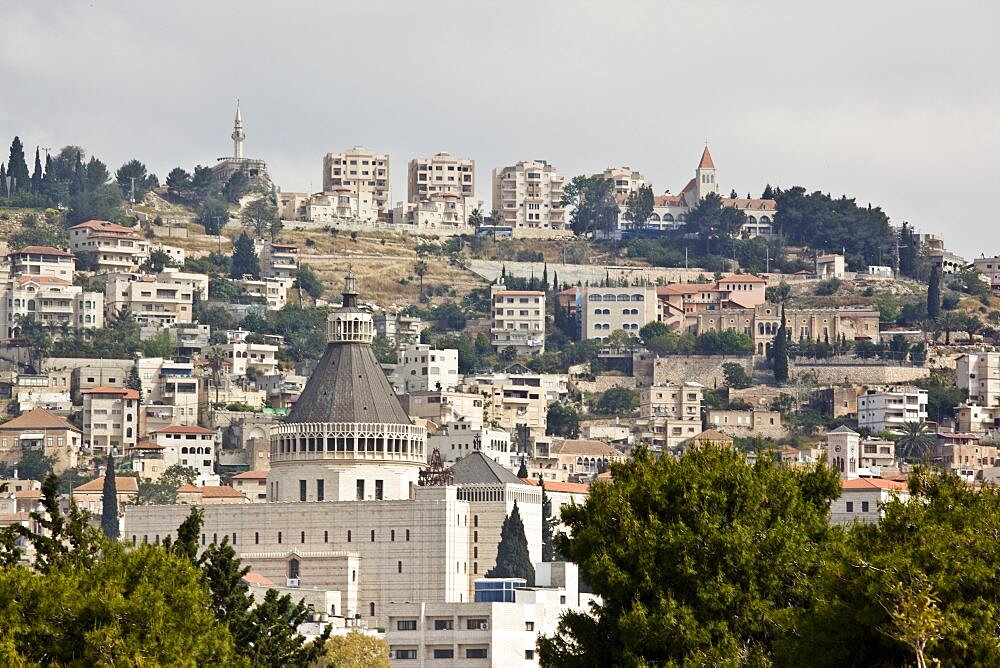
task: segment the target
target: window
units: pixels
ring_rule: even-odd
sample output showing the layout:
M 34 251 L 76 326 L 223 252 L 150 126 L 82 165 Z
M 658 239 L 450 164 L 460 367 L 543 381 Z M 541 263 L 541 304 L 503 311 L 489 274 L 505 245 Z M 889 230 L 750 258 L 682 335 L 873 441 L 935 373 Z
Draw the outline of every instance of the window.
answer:
M 402 573 L 403 572 L 402 561 L 398 561 L 397 564 L 397 571 L 398 573 Z
M 255 544 L 259 544 L 259 532 L 255 532 L 254 536 L 255 536 L 254 540 Z
M 487 658 L 487 648 L 467 648 L 465 658 L 474 659 L 483 659 Z
M 410 530 L 408 529 L 406 529 L 405 534 L 405 539 L 408 543 L 410 540 Z
M 415 619 L 409 620 L 397 620 L 397 630 L 402 631 L 412 631 L 416 630 L 417 623 Z
M 534 650 L 530 649 L 528 649 L 524 651 L 524 656 L 525 660 L 534 660 Z
M 395 652 L 395 658 L 398 660 L 415 660 L 417 657 L 417 650 L 413 649 L 396 649 Z
M 352 539 L 352 534 L 351 530 L 348 530 L 347 533 L 347 542 L 350 543 Z
M 438 659 L 449 659 L 454 657 L 454 651 L 450 648 L 445 649 L 433 649 L 433 658 Z
M 525 630 L 528 631 L 533 631 L 534 629 L 534 622 L 532 621 L 529 621 L 525 622 Z
M 383 500 L 383 480 L 375 480 L 375 500 Z
M 467 630 L 476 630 L 483 629 L 487 628 L 488 622 L 487 618 L 471 618 L 467 620 Z
M 365 496 L 365 480 L 356 480 L 356 492 L 357 490 L 356 499 L 359 500 L 364 500 Z
M 862 512 L 866 512 L 865 513 L 869 512 L 869 502 L 867 501 L 862 501 Z
M 371 542 L 375 542 L 375 530 L 371 530 L 370 535 L 370 540 Z
M 317 495 L 316 498 L 317 501 L 323 501 L 325 494 L 325 481 L 322 479 L 318 479 L 316 482 Z
M 292 558 L 288 563 L 288 577 L 291 579 L 298 579 L 300 571 L 300 562 L 296 559 Z
M 395 540 L 395 531 L 393 528 L 390 533 L 390 539 L 393 543 Z
M 306 501 L 307 495 L 307 480 L 300 480 L 300 501 Z
M 305 543 L 305 532 L 303 531 L 301 532 L 300 533 L 300 541 L 301 543 Z
M 454 630 L 454 623 L 453 619 L 438 619 L 434 621 L 434 630 Z
M 282 542 L 282 532 L 280 531 L 278 531 L 277 537 L 277 541 L 280 545 Z
M 849 501 L 847 502 L 846 503 L 846 512 L 850 513 L 854 512 L 853 507 L 854 506 L 853 502 Z

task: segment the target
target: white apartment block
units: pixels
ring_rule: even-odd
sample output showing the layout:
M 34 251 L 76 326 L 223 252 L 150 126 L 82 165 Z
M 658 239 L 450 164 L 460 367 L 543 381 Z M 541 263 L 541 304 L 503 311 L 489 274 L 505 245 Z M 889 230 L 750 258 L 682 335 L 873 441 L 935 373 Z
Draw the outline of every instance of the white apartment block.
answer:
M 493 171 L 493 198 L 492 207 L 501 213 L 503 224 L 512 228 L 514 236 L 560 236 L 566 228 L 566 212 L 562 202 L 565 178 L 557 173 L 553 166 L 544 161 L 522 161 L 512 166 L 498 168 Z
M 217 435 L 215 431 L 194 425 L 172 425 L 157 430 L 149 434 L 154 444 L 163 448 L 165 467 L 177 464 L 195 469 L 199 474 L 195 484 L 199 486 L 216 486 L 220 484 L 220 480 L 214 469 Z
M 137 277 L 118 274 L 108 276 L 105 286 L 105 304 L 109 316 L 119 313 L 123 308 L 127 308 L 134 316 L 138 324 L 159 327 L 165 327 L 177 324 L 192 323 L 194 289 L 189 286 L 160 281 L 153 277 L 145 276 Z
M 491 299 L 493 310 L 491 333 L 491 345 L 499 351 L 513 346 L 519 354 L 531 354 L 544 352 L 545 325 L 545 293 L 540 291 L 516 291 L 506 290 L 503 285 L 493 285 L 491 289 Z
M 458 364 L 458 351 L 454 349 L 437 350 L 426 344 L 410 344 L 399 351 L 397 364 L 389 379 L 397 394 L 408 394 L 415 392 L 434 390 L 454 390 L 459 383 Z
M 432 195 L 443 193 L 453 194 L 462 199 L 475 199 L 475 164 L 473 160 L 457 158 L 446 152 L 440 152 L 429 158 L 415 158 L 409 161 L 407 202 L 416 203 L 431 199 Z
M 601 173 L 589 175 L 591 176 L 613 181 L 615 194 L 626 197 L 632 193 L 637 191 L 641 187 L 647 185 L 647 181 L 643 175 L 627 166 L 619 166 L 617 167 L 609 167 Z
M 19 329 L 17 325 L 19 317 L 32 317 L 39 323 L 55 328 L 65 325 L 77 328 L 100 328 L 104 326 L 104 295 L 96 292 L 85 292 L 82 287 L 73 285 L 72 281 L 47 275 L 19 275 L 0 284 L 0 320 L 8 337 L 16 336 Z
M 868 428 L 873 434 L 884 430 L 900 432 L 906 422 L 924 422 L 927 418 L 927 409 L 928 395 L 927 391 L 912 386 L 898 386 L 882 390 L 872 389 L 857 398 L 859 428 Z
M 136 390 L 113 387 L 98 387 L 83 391 L 83 446 L 95 455 L 105 456 L 112 450 L 121 453 L 124 449 L 134 447 L 138 441 L 140 396 Z
M 980 273 L 985 281 L 990 285 L 992 290 L 996 291 L 1000 291 L 1000 256 L 984 257 L 973 259 L 973 264 Z
M 427 434 L 427 451 L 432 454 L 434 449 L 438 450 L 444 462 L 454 462 L 459 460 L 473 452 L 479 452 L 507 469 L 516 470 L 521 460 L 521 456 L 514 453 L 509 433 L 500 429 L 484 428 L 476 428 L 475 421 L 463 419 L 446 423 L 439 433 Z
M 167 267 L 161 272 L 155 275 L 157 281 L 168 284 L 173 284 L 182 287 L 189 288 L 200 295 L 202 299 L 208 300 L 208 294 L 209 278 L 207 275 L 198 273 L 184 272 L 174 267 Z
M 378 201 L 375 192 L 367 189 L 356 192 L 349 186 L 335 186 L 330 191 L 314 195 L 304 205 L 303 219 L 316 223 L 337 223 L 350 220 L 359 221 L 374 222 L 379 219 Z
M 62 279 L 71 283 L 74 276 L 76 262 L 73 254 L 60 249 L 48 246 L 27 246 L 21 249 L 13 251 L 9 254 L 10 272 L 13 276 L 27 275 L 32 276 L 43 276 Z
M 265 301 L 267 310 L 279 310 L 287 304 L 287 282 L 285 279 L 267 278 L 255 279 L 246 275 L 236 283 L 242 296 L 261 299 Z
M 581 289 L 580 315 L 582 338 L 603 340 L 608 338 L 612 331 L 622 330 L 637 337 L 640 329 L 645 325 L 659 319 L 659 307 L 656 286 L 610 287 L 598 287 L 588 286 Z
M 567 374 L 543 373 L 534 373 L 530 369 L 519 364 L 514 364 L 501 371 L 479 374 L 472 380 L 472 384 L 506 385 L 538 389 L 542 390 L 548 402 L 565 400 L 568 395 L 568 378 Z
M 979 352 L 965 354 L 956 359 L 956 383 L 957 387 L 968 391 L 968 401 L 983 407 L 1000 407 L 1000 352 Z
M 246 376 L 249 369 L 253 369 L 262 376 L 274 373 L 277 368 L 277 361 L 275 357 L 278 350 L 278 345 L 247 342 L 247 338 L 252 332 L 241 330 L 226 331 L 227 343 L 219 346 L 225 353 L 231 364 L 230 374 L 237 377 Z
M 476 378 L 476 390 L 483 398 L 484 424 L 513 434 L 517 432 L 518 427 L 526 427 L 533 434 L 539 435 L 544 434 L 547 422 L 547 414 L 548 400 L 544 390 L 540 388 L 514 384 L 508 380 L 491 380 L 487 378 Z
M 483 428 L 484 409 L 483 398 L 478 392 L 464 392 L 432 389 L 432 390 L 409 393 L 400 398 L 407 415 L 414 419 L 422 418 L 440 425 L 446 425 L 452 422 L 460 421 L 471 430 L 478 430 Z
M 401 311 L 385 311 L 374 316 L 374 323 L 378 335 L 386 337 L 395 344 L 415 343 L 419 341 L 422 324 L 421 317 L 406 315 Z
M 323 178 L 323 192 L 334 192 L 336 188 L 343 187 L 351 188 L 349 193 L 359 198 L 364 193 L 370 193 L 377 211 L 380 217 L 387 212 L 389 197 L 389 156 L 360 147 L 355 147 L 342 153 L 329 153 L 324 157 Z
M 134 271 L 149 257 L 149 243 L 132 229 L 106 221 L 90 220 L 70 228 L 70 247 L 76 253 L 89 252 L 95 254 L 98 272 L 115 272 L 126 273 Z
M 400 202 L 392 211 L 392 223 L 395 230 L 408 230 L 416 234 L 427 232 L 442 235 L 472 234 L 476 230 L 467 222 L 472 211 L 482 206 L 481 202 L 471 197 L 465 197 L 452 193 L 434 193 L 418 202 Z

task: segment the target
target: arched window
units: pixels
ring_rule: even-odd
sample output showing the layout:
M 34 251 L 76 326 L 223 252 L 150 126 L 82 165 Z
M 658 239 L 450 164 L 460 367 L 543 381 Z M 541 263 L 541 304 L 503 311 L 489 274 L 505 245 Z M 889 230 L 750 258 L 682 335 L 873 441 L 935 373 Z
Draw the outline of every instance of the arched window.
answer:
M 598 302 L 602 300 L 602 298 L 600 294 L 592 294 L 588 296 L 588 301 L 591 301 Z
M 760 223 L 767 224 L 771 222 L 770 218 L 767 216 L 761 216 L 760 219 Z
M 630 299 L 629 295 L 625 294 L 620 294 L 618 295 L 617 296 L 617 301 L 621 302 L 625 301 L 629 301 Z
M 751 224 L 756 224 L 757 222 L 756 218 L 753 216 L 747 216 L 747 222 Z
M 665 213 L 662 219 L 665 222 L 674 222 L 674 218 L 672 214 L 667 213 L 666 215 Z
M 649 219 L 651 221 L 659 221 L 661 220 L 659 215 L 655 213 L 652 213 Z
M 644 301 L 644 295 L 640 293 L 635 294 L 631 295 L 631 301 L 641 302 Z
M 608 301 L 612 302 L 616 301 L 616 296 L 612 294 L 607 294 L 603 295 L 603 301 Z
M 186 446 L 181 448 L 181 454 L 188 454 L 188 449 Z
M 130 439 L 133 435 L 133 428 L 129 426 L 126 430 L 126 437 Z
M 371 602 L 369 606 L 370 614 L 370 616 L 374 617 L 376 608 L 374 602 Z
M 300 564 L 299 559 L 293 558 L 288 561 L 288 577 L 291 579 L 298 579 L 300 576 Z

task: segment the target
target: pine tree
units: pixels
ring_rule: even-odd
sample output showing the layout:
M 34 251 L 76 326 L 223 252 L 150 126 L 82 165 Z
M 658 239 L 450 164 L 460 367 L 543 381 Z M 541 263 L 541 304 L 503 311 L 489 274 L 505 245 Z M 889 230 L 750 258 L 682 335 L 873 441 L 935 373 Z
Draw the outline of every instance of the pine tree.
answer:
M 559 290 L 559 284 L 557 272 L 553 271 L 553 279 L 552 288 L 554 293 L 558 296 Z
M 772 365 L 775 381 L 780 384 L 786 382 L 788 378 L 788 363 L 786 326 L 784 305 L 782 305 L 781 318 L 781 323 L 776 334 L 772 347 Z
M 109 452 L 103 488 L 101 526 L 104 535 L 111 540 L 118 540 L 119 534 L 118 500 L 113 455 Z
M 138 365 L 134 364 L 130 370 L 126 380 L 126 387 L 137 391 L 141 398 L 143 391 L 142 384 L 138 369 Z
M 72 196 L 79 194 L 85 190 L 85 178 L 84 167 L 82 161 L 82 153 L 77 150 L 72 179 L 70 185 L 69 194 Z
M 927 313 L 929 319 L 934 320 L 939 316 L 941 309 L 940 268 L 938 265 L 934 265 L 930 273 L 927 297 Z
M 547 263 L 543 264 L 542 285 L 542 290 L 546 289 L 548 284 L 548 280 Z
M 496 565 L 486 575 L 493 578 L 522 578 L 526 580 L 528 586 L 534 586 L 534 569 L 530 559 L 523 523 L 521 519 L 516 500 L 512 511 L 504 520 L 501 530 L 501 538 L 498 548 Z
M 761 196 L 762 199 L 775 199 L 775 192 L 772 188 L 770 184 L 767 184 Z
M 36 151 L 34 163 L 34 169 L 31 178 L 31 191 L 37 194 L 41 193 L 43 177 L 42 166 L 40 158 L 40 152 L 38 147 L 36 147 Z

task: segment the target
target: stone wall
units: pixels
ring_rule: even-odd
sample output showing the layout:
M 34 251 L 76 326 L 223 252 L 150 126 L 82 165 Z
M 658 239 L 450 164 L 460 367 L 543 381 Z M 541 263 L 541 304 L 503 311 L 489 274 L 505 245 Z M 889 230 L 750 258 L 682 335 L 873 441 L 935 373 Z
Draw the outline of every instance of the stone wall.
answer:
M 733 362 L 739 364 L 749 375 L 753 375 L 753 358 L 748 356 L 708 355 L 671 355 L 655 359 L 653 363 L 653 377 L 652 381 L 654 385 L 663 385 L 671 382 L 679 384 L 688 381 L 692 381 L 700 383 L 708 388 L 722 387 L 725 383 L 723 369 L 724 363 Z
M 613 387 L 622 387 L 633 389 L 637 388 L 637 381 L 636 377 L 613 375 L 604 375 L 596 377 L 594 381 L 580 380 L 572 380 L 571 385 L 578 391 L 585 394 L 592 393 L 601 393 Z
M 841 384 L 880 385 L 910 383 L 930 376 L 930 369 L 926 367 L 898 366 L 867 364 L 841 364 L 837 365 L 798 363 L 789 362 L 789 381 L 793 382 L 796 376 L 803 374 L 814 375 L 818 385 Z

